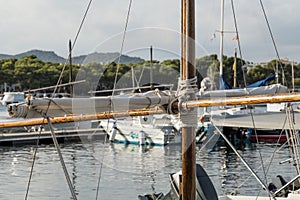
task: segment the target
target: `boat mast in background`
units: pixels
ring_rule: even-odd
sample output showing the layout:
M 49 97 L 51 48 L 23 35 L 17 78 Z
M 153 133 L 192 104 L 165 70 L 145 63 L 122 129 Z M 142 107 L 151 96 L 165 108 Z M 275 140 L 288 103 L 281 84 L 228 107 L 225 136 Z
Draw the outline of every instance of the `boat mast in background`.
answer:
M 234 54 L 234 62 L 233 66 L 234 76 L 234 81 L 233 88 L 236 88 L 237 86 L 237 52 L 235 47 Z
M 222 78 L 223 74 L 223 44 L 224 28 L 224 0 L 221 0 L 221 17 L 220 32 L 220 66 L 219 71 L 220 69 L 220 79 Z
M 292 69 L 292 92 L 295 92 L 295 83 L 294 70 L 294 61 L 292 61 L 292 67 L 291 65 Z
M 150 48 L 150 88 L 153 89 L 153 49 L 151 45 Z
M 69 41 L 69 83 L 73 83 L 72 82 L 73 78 L 72 65 L 72 44 L 70 39 Z M 74 85 L 70 84 L 69 89 L 70 87 L 70 96 L 73 97 L 73 86 Z

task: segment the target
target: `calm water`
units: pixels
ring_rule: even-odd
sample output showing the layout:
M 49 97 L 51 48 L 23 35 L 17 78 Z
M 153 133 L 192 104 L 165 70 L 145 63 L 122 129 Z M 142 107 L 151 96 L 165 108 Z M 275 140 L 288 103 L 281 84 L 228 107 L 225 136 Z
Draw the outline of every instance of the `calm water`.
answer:
M 168 193 L 169 188 L 169 173 L 177 172 L 181 166 L 181 150 L 179 146 L 174 146 L 143 148 L 133 145 L 126 146 L 123 144 L 103 144 L 103 141 L 86 141 L 82 142 L 69 144 L 61 144 L 61 150 L 69 173 L 77 194 L 77 199 L 96 199 L 96 194 L 98 181 L 100 178 L 98 199 L 137 199 L 137 195 L 156 192 Z M 231 192 L 235 189 L 241 194 L 251 194 L 256 195 L 258 190 L 261 188 L 250 174 L 237 156 L 224 147 L 213 150 L 209 149 L 200 152 L 198 146 L 197 157 L 197 161 L 203 165 L 215 185 L 218 194 L 227 194 Z M 56 199 L 71 199 L 71 195 L 61 166 L 57 152 L 53 145 L 38 146 L 29 192 L 28 199 Z M 33 159 L 34 146 L 23 146 L 21 147 L 1 147 L 0 156 L 0 176 L 1 180 L 0 185 L 0 199 L 24 199 L 32 165 Z M 269 162 L 270 158 L 276 147 L 275 145 L 260 144 L 251 149 L 247 148 L 240 152 L 251 166 L 261 171 L 261 165 L 260 152 L 265 164 Z M 270 167 L 268 178 L 268 183 L 279 174 L 283 175 L 287 179 L 291 178 L 295 169 L 288 164 L 278 165 L 278 162 L 288 158 L 288 149 L 284 148 L 273 159 L 274 166 Z M 263 178 L 262 172 L 259 175 Z

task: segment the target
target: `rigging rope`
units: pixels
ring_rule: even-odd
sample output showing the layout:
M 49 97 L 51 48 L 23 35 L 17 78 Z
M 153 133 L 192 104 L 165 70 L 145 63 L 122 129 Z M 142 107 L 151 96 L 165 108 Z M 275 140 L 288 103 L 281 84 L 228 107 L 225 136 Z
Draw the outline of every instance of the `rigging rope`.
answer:
M 258 149 L 259 154 L 261 163 L 262 165 L 263 173 L 266 184 L 267 182 L 267 173 L 264 166 L 264 163 L 260 149 Z M 251 119 L 255 134 L 257 144 L 259 142 L 258 139 L 258 137 L 255 125 L 254 116 L 252 110 L 250 110 Z
M 145 68 L 144 64 L 141 72 L 141 73 L 139 77 L 139 80 L 137 82 L 137 88 L 141 87 L 140 86 L 141 80 L 143 76 Z M 141 91 L 140 88 L 139 90 Z
M 216 125 L 212 123 L 212 125 L 222 137 L 235 153 L 241 160 L 246 167 L 252 174 L 265 190 L 268 192 L 269 196 L 273 198 L 274 199 L 276 198 L 274 197 L 273 197 L 271 193 L 265 184 L 257 175 L 249 165 L 240 154 L 235 148 L 232 144 L 222 132 Z
M 241 49 L 240 38 L 238 30 L 236 17 L 234 5 L 233 0 L 231 0 L 231 4 L 233 15 L 234 21 L 235 31 L 236 33 L 238 46 L 240 57 L 241 66 L 243 66 L 243 62 L 242 53 Z M 243 76 L 245 88 L 247 85 L 245 71 L 242 69 Z
M 266 21 L 271 38 L 272 41 L 275 49 L 278 60 L 280 60 L 279 52 L 278 52 L 274 37 L 268 20 L 267 17 L 262 1 L 263 0 L 260 0 L 261 7 L 263 11 L 264 17 Z M 236 17 L 235 13 L 234 8 L 233 0 L 231 0 L 232 9 L 234 18 L 234 22 L 237 36 L 238 40 L 238 44 L 241 57 L 242 56 L 240 46 L 240 42 L 237 28 Z M 260 159 L 262 164 L 263 172 L 266 183 L 267 181 L 267 174 L 269 170 L 270 164 L 267 169 L 267 170 L 265 169 L 262 157 L 261 151 L 259 150 Z M 258 139 L 257 132 L 255 126 L 254 117 L 252 112 L 250 109 L 250 113 L 253 127 L 254 127 L 254 130 L 257 144 L 259 142 Z M 244 75 L 244 71 L 243 69 L 243 74 L 245 83 L 246 85 L 246 80 Z M 285 80 L 284 72 L 282 75 Z M 280 61 L 281 70 L 282 68 L 282 66 Z M 298 172 L 299 174 L 299 170 L 297 167 Z M 291 124 L 290 122 L 289 124 Z M 280 136 L 281 138 L 281 135 Z M 278 140 L 279 142 L 279 139 Z M 270 163 L 271 165 L 271 162 Z
M 195 109 L 188 110 L 185 103 L 186 102 L 190 99 L 191 95 L 193 95 L 198 92 L 197 83 L 197 78 L 196 76 L 190 79 L 182 80 L 181 79 L 180 77 L 178 81 L 178 86 L 177 90 L 176 95 L 178 99 L 178 109 L 180 117 L 180 127 L 193 127 L 197 126 L 197 110 Z
M 129 19 L 131 9 L 132 1 L 133 0 L 129 0 L 128 13 L 127 11 L 126 21 L 122 38 L 122 42 L 121 45 L 118 59 L 117 63 L 117 67 L 115 77 L 112 93 L 112 97 L 114 94 L 118 76 L 119 66 L 121 61 L 121 57 L 123 52 L 124 42 L 125 44 L 125 38 L 127 30 Z M 103 162 L 105 153 L 105 149 L 104 148 L 103 155 L 101 163 L 99 170 L 99 175 L 97 187 L 96 196 L 96 200 L 98 199 L 98 195 L 100 186 L 100 182 L 102 174 Z M 113 105 L 113 102 L 111 101 L 109 111 L 110 112 Z M 106 136 L 105 138 L 105 142 L 104 145 L 106 142 Z M 109 119 L 108 122 L 109 124 Z
M 106 136 L 105 139 L 103 143 L 104 145 L 103 144 L 104 149 L 103 150 L 103 154 L 99 170 L 99 174 L 97 186 L 96 195 L 96 200 L 98 199 L 99 192 L 100 188 L 100 184 L 102 175 L 103 164 L 105 153 L 105 145 L 107 141 L 106 139 L 108 138 Z
M 42 130 L 42 125 L 40 125 L 38 137 L 37 139 L 35 148 L 33 154 L 33 158 L 31 168 L 28 182 L 25 196 L 25 200 L 27 200 L 30 186 L 33 173 L 34 163 L 35 165 L 36 156 L 38 148 L 40 138 Z
M 278 61 L 281 61 L 279 60 L 281 60 L 279 54 L 276 43 L 275 42 L 275 41 L 270 25 L 269 21 L 266 14 L 264 6 L 262 0 L 260 0 L 260 4 L 264 15 L 264 17 L 266 21 L 267 25 L 270 35 L 273 45 L 275 49 L 276 54 Z M 287 83 L 284 73 L 283 72 L 282 74 L 283 80 Z M 279 62 L 280 65 L 280 67 L 282 71 L 282 72 L 284 71 L 283 68 L 282 64 L 283 63 Z
M 267 175 L 269 171 L 272 163 L 275 157 L 276 152 L 277 152 L 288 142 L 286 142 L 279 147 L 276 145 L 275 144 L 275 149 L 271 156 L 270 161 L 266 160 L 265 163 L 268 163 L 268 166 L 266 166 L 266 170 L 264 170 Z M 243 186 L 251 176 L 250 174 L 249 176 L 235 189 L 237 189 Z M 277 144 L 279 144 L 279 142 L 282 136 L 283 131 L 281 131 L 280 135 L 276 143 Z M 283 130 L 287 121 L 287 117 L 286 116 L 283 124 L 282 129 Z M 262 164 L 261 166 L 257 168 L 255 172 L 257 173 L 260 168 L 264 167 Z M 259 142 L 256 134 L 256 139 L 257 143 Z M 259 195 L 260 191 L 259 191 L 257 196 Z
M 115 89 L 118 75 L 119 67 L 123 50 L 125 39 L 126 34 L 129 20 L 130 12 L 131 10 L 132 0 L 129 1 L 128 13 L 127 11 L 126 21 L 123 33 L 122 41 L 120 50 L 118 59 L 117 64 L 117 69 L 116 71 L 114 83 L 112 95 L 114 95 L 115 91 L 114 91 Z
M 180 113 L 180 111 L 184 111 L 188 110 L 185 108 L 185 110 L 182 110 L 182 104 L 187 101 L 189 100 L 190 96 L 198 92 L 197 83 L 197 78 L 196 76 L 190 79 L 182 80 L 180 78 L 178 82 L 178 86 L 177 90 L 176 95 L 178 97 L 179 103 L 178 102 L 179 106 L 178 107 Z
M 299 164 L 300 153 L 299 152 L 299 136 L 295 129 L 292 116 L 292 109 L 289 103 L 286 110 L 286 112 L 289 124 L 289 133 L 288 135 L 291 139 L 291 152 L 292 158 L 296 168 L 298 174 L 300 173 Z
M 63 169 L 64 174 L 68 184 L 70 191 L 72 195 L 73 200 L 77 200 L 77 199 L 73 184 L 72 183 L 64 161 L 57 139 L 55 135 L 54 129 L 52 125 L 49 117 L 47 115 L 46 117 L 47 121 L 50 129 L 52 138 L 58 154 L 59 156 L 60 161 Z
M 90 6 L 92 2 L 92 0 L 90 0 L 88 4 L 87 8 L 84 14 L 81 22 L 77 32 L 73 43 L 65 63 L 64 64 L 63 68 L 62 69 L 61 73 L 57 82 L 57 84 L 52 94 L 52 97 L 54 97 L 54 93 L 55 94 L 59 84 L 62 79 L 63 73 L 66 67 L 67 63 L 67 62 L 70 58 L 71 56 L 71 52 L 73 49 L 76 43 L 80 33 L 85 20 L 88 12 L 90 8 Z
M 55 94 L 59 84 L 62 79 L 63 73 L 66 67 L 68 61 L 71 55 L 71 52 L 74 47 L 76 43 L 82 28 L 88 12 L 90 8 L 92 1 L 93 0 L 90 0 L 88 4 L 87 8 L 84 14 L 81 22 L 77 32 L 73 43 L 71 49 L 70 47 L 70 51 L 68 55 L 68 59 L 66 59 L 66 62 L 65 62 L 60 75 L 51 97 L 53 98 Z M 48 105 L 45 113 L 42 113 L 42 115 L 47 115 L 47 113 L 50 107 L 51 102 L 53 102 L 53 103 L 61 108 L 61 107 L 52 100 L 50 98 L 50 102 L 49 100 Z M 67 113 L 66 110 L 65 112 Z

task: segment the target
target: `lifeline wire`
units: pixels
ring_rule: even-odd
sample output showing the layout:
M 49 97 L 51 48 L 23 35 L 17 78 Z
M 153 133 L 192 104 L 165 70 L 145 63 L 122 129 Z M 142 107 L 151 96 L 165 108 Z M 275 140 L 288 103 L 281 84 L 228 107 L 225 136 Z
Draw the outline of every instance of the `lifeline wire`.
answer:
M 57 140 L 55 134 L 54 130 L 49 117 L 47 116 L 46 118 L 48 122 L 48 123 L 51 133 L 54 144 L 58 153 L 61 164 L 65 175 L 65 177 L 67 181 L 70 191 L 72 195 L 73 200 L 77 200 L 77 199 L 73 184 L 72 183 L 67 170 L 62 154 Z

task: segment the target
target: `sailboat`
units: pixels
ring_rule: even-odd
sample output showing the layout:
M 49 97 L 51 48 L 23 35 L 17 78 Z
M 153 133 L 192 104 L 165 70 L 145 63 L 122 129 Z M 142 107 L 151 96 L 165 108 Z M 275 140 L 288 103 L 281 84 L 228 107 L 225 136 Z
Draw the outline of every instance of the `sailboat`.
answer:
M 121 91 L 119 95 L 107 96 L 77 97 L 71 98 L 55 98 L 51 97 L 39 98 L 33 97 L 35 98 L 28 97 L 25 102 L 13 104 L 11 104 L 7 107 L 9 115 L 14 118 L 21 118 L 30 119 L 39 118 L 44 115 L 54 117 L 76 115 L 92 115 L 96 113 L 109 111 L 106 109 L 110 108 L 110 112 L 122 111 L 145 108 L 145 107 L 152 108 L 166 104 L 171 101 L 176 92 L 171 89 L 172 85 L 154 84 L 151 75 L 150 86 L 139 86 L 139 82 L 135 87 L 134 80 L 134 76 L 132 73 L 133 87 L 102 91 L 91 91 L 92 94 L 109 91 L 110 92 Z M 163 115 L 134 116 L 116 117 L 108 120 L 104 119 L 100 121 L 98 120 L 99 124 L 109 136 L 109 141 L 119 143 L 146 145 L 166 145 L 172 143 L 180 143 L 180 137 L 179 130 L 175 128 L 174 124 L 176 124 L 177 120 L 168 114 Z M 150 63 L 151 67 L 150 76 L 152 73 L 152 45 L 150 49 L 151 58 Z M 136 91 L 139 90 L 139 92 L 127 92 L 130 91 Z M 141 90 L 145 90 L 145 92 L 141 92 Z
M 239 135 L 244 135 L 246 132 L 246 137 L 254 140 L 258 138 L 257 131 L 255 136 L 251 134 L 254 127 L 259 128 L 252 122 L 251 118 L 253 114 L 261 115 L 266 117 L 270 116 L 269 109 L 270 104 L 266 103 L 267 104 L 240 106 L 242 105 L 234 106 L 224 106 L 212 109 L 204 109 L 204 111 L 200 110 L 201 113 L 198 128 L 202 134 L 206 134 L 210 126 L 209 120 L 214 120 L 214 124 L 220 126 L 225 127 L 228 134 L 237 130 Z M 221 10 L 220 43 L 220 51 L 219 55 L 220 59 L 219 76 L 219 90 L 206 90 L 206 84 L 207 80 L 205 79 L 201 82 L 201 87 L 198 98 L 220 98 L 222 99 L 230 97 L 239 97 L 247 95 L 247 96 L 265 94 L 277 94 L 288 93 L 289 91 L 287 87 L 277 82 L 276 84 L 268 84 L 275 79 L 275 75 L 271 74 L 264 79 L 248 85 L 243 88 L 236 88 L 236 62 L 237 56 L 235 48 L 233 69 L 234 73 L 234 86 L 232 87 L 226 82 L 223 76 L 223 43 L 224 33 L 228 32 L 224 30 L 224 0 L 221 0 Z M 276 142 L 278 138 L 287 140 L 285 136 L 279 136 L 280 130 L 275 130 L 270 123 L 266 129 L 266 123 L 264 127 L 260 132 L 276 133 L 276 135 L 272 135 L 269 137 L 266 133 L 266 138 L 274 138 L 273 142 Z M 227 118 L 231 119 L 235 119 L 237 123 L 232 127 L 233 120 L 229 120 L 227 124 Z M 237 40 L 239 42 L 239 34 L 238 36 L 237 26 L 235 32 Z M 248 125 L 242 126 L 243 122 Z M 207 122 L 203 122 L 205 118 Z M 278 112 L 279 108 L 275 111 Z M 259 124 L 262 124 L 260 120 Z
M 80 109 L 68 115 L 52 117 L 47 116 L 47 121 L 42 118 L 33 120 L 31 119 L 22 123 L 0 123 L 0 128 L 6 127 L 30 125 L 64 123 L 74 121 L 83 121 L 105 119 L 128 116 L 143 116 L 153 114 L 165 114 L 167 111 L 171 113 L 179 113 L 180 119 L 180 125 L 182 128 L 182 171 L 176 175 L 170 175 L 174 178 L 178 177 L 176 187 L 180 199 L 195 199 L 199 197 L 224 200 L 231 199 L 258 199 L 262 200 L 271 198 L 280 200 L 287 199 L 299 199 L 300 192 L 297 188 L 297 184 L 299 175 L 284 185 L 273 193 L 270 190 L 258 176 L 258 180 L 269 195 L 265 197 L 235 196 L 217 197 L 204 170 L 196 164 L 195 135 L 195 128 L 197 123 L 196 108 L 201 107 L 233 105 L 244 105 L 256 103 L 279 102 L 290 102 L 299 101 L 300 97 L 299 93 L 290 94 L 250 96 L 234 97 L 225 99 L 202 99 L 196 100 L 196 94 L 195 57 L 195 52 L 194 41 L 195 37 L 194 20 L 194 0 L 182 0 L 182 47 L 180 87 L 178 96 L 158 94 L 151 94 L 148 96 L 135 96 L 97 97 L 86 99 L 72 99 L 71 104 L 67 105 L 77 104 Z M 57 100 L 40 101 L 42 106 L 35 104 L 31 101 L 26 102 L 28 106 L 36 106 L 36 108 L 43 108 L 47 109 L 50 106 L 62 106 L 66 102 L 71 100 L 66 99 L 61 101 Z M 113 100 L 121 106 L 116 109 L 111 109 Z M 199 182 L 200 187 L 204 183 L 208 188 L 202 187 L 202 192 L 196 188 Z M 287 197 L 281 197 L 282 190 L 287 190 Z M 123 107 L 121 102 L 129 102 L 130 107 Z M 211 192 L 212 196 L 206 196 Z M 196 175 L 199 177 L 196 182 Z M 219 134 L 223 135 L 220 130 Z M 296 139 L 298 137 L 290 137 Z M 295 161 L 299 161 L 296 157 Z
M 106 129 L 106 131 L 109 135 L 109 141 L 117 143 L 133 144 L 142 145 L 157 145 L 162 146 L 170 144 L 177 144 L 181 142 L 180 131 L 176 128 L 177 120 L 171 115 L 166 114 L 162 115 L 157 115 L 139 116 L 131 117 L 117 118 L 112 120 L 110 119 L 104 122 Z M 167 85 L 157 84 L 153 84 L 153 49 L 150 45 L 150 79 L 149 86 L 150 87 L 144 86 L 145 88 L 139 86 L 139 81 L 135 81 L 135 77 L 133 67 L 132 69 L 132 83 L 133 89 L 137 85 L 136 90 L 142 91 L 143 90 L 148 90 L 153 92 L 154 89 L 157 94 L 162 87 L 164 89 L 161 91 L 167 92 Z M 168 92 L 172 94 L 172 85 L 170 85 Z M 135 95 L 132 93 L 128 95 Z
M 141 116 L 109 120 L 108 121 L 109 125 L 106 127 L 108 127 L 107 131 L 109 135 L 109 141 L 117 143 L 133 144 L 142 145 L 154 145 L 163 146 L 169 144 L 176 144 L 180 142 L 180 136 L 179 131 L 175 128 L 169 115 L 151 115 L 147 116 Z M 108 122 L 104 122 L 105 125 Z

